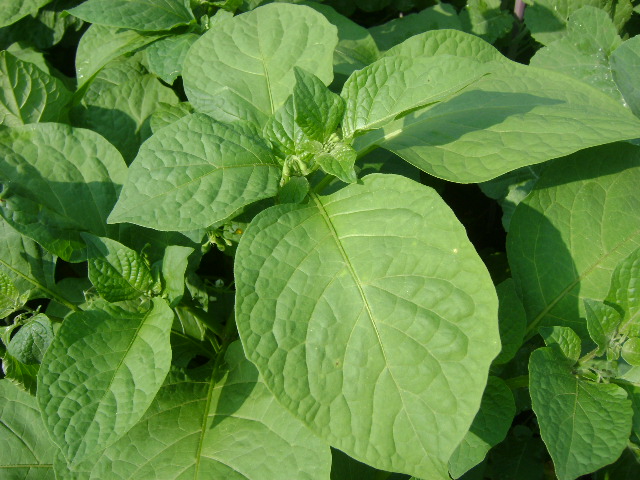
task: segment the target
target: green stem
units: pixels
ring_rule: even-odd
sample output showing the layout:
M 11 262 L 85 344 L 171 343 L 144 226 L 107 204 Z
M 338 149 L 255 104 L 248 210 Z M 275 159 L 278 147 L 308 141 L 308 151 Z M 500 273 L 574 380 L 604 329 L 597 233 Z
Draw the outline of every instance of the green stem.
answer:
M 578 360 L 578 364 L 581 365 L 591 360 L 595 357 L 596 357 L 599 349 L 597 348 L 596 348 L 582 357 Z
M 336 178 L 332 175 L 327 174 L 324 177 L 313 189 L 313 193 L 318 194 L 319 194 Z

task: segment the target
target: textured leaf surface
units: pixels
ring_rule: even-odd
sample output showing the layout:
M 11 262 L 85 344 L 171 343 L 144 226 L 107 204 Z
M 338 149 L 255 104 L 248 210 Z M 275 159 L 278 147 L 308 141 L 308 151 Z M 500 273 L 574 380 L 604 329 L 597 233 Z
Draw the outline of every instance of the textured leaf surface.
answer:
M 0 223 L 0 269 L 10 277 L 17 290 L 22 293 L 31 292 L 32 297 L 43 293 L 54 286 L 55 257 L 46 251 L 39 245 L 29 238 L 24 236 L 15 230 L 2 219 Z
M 563 75 L 517 64 L 503 65 L 503 69 L 482 78 L 450 99 L 406 116 L 380 129 L 357 138 L 353 148 L 363 152 L 377 145 L 392 151 L 424 171 L 438 177 L 461 183 L 485 181 L 522 166 L 535 164 L 593 146 L 637 137 L 640 130 L 640 121 L 615 100 L 585 84 L 578 83 Z
M 53 0 L 3 0 L 0 11 L 0 27 L 4 27 L 13 24 L 22 18 L 35 13 L 43 6 L 52 1 Z
M 85 21 L 95 24 L 113 27 L 133 29 L 139 31 L 155 31 L 168 30 L 181 25 L 186 25 L 195 20 L 189 6 L 189 2 L 184 0 L 88 0 L 78 6 L 69 10 L 69 13 Z
M 74 313 L 66 318 L 44 358 L 38 376 L 38 402 L 49 433 L 69 462 L 75 463 L 114 442 L 138 422 L 151 403 L 168 372 L 171 359 L 169 336 L 174 313 L 162 299 L 153 299 L 153 306 L 145 313 L 131 313 L 106 303 L 100 308 Z
M 141 67 L 133 68 L 125 61 L 112 63 L 99 72 L 85 94 L 81 106 L 72 111 L 72 119 L 75 126 L 91 129 L 99 133 L 118 149 L 128 164 L 134 159 L 142 142 L 152 133 L 148 125 L 150 115 L 158 108 L 159 104 L 177 105 L 179 100 L 175 93 L 169 88 L 163 85 L 155 76 L 148 74 Z
M 516 410 L 513 395 L 504 381 L 497 377 L 489 377 L 488 383 L 483 396 L 480 408 L 468 432 L 449 460 L 449 471 L 453 478 L 458 478 L 470 469 L 481 462 L 491 448 L 504 440 L 511 425 Z
M 22 305 L 19 304 L 19 292 L 16 288 L 11 278 L 0 269 L 0 318 L 4 318 L 11 313 L 18 307 Z
M 384 57 L 350 76 L 344 86 L 341 94 L 346 101 L 346 109 L 343 124 L 343 129 L 345 137 L 352 137 L 355 133 L 381 127 L 410 110 L 425 106 L 443 99 L 455 93 L 479 78 L 486 72 L 481 63 L 469 58 L 443 55 L 432 57 L 414 57 L 402 56 Z
M 317 76 L 327 85 L 333 79 L 332 58 L 337 41 L 336 29 L 319 13 L 307 7 L 276 3 L 264 6 L 221 23 L 201 37 L 188 52 L 183 69 L 184 87 L 189 100 L 197 111 L 210 114 L 220 120 L 248 120 L 260 125 L 280 107 L 291 93 L 295 82 L 293 67 L 297 66 Z
M 126 165 L 117 150 L 98 134 L 87 130 L 75 129 L 63 124 L 48 123 L 23 126 L 0 131 L 0 156 L 4 157 L 0 167 L 0 174 L 11 183 L 4 202 L 0 206 L 0 214 L 15 228 L 37 241 L 51 252 L 68 261 L 82 261 L 87 256 L 84 242 L 80 237 L 80 232 L 87 231 L 100 236 L 107 236 L 114 233 L 114 227 L 106 226 L 106 218 L 113 207 L 126 174 Z
M 21 60 L 6 51 L 1 51 L 0 56 L 0 125 L 12 127 L 30 123 L 59 121 L 67 117 L 67 105 L 71 98 L 71 94 L 60 81 L 41 70 L 36 65 Z
M 640 37 L 633 37 L 624 43 L 614 51 L 610 58 L 610 62 L 612 74 L 618 88 L 629 106 L 636 116 L 640 116 L 640 88 L 638 85 L 637 79 L 640 74 Z
M 500 336 L 502 348 L 500 353 L 493 362 L 496 364 L 503 364 L 508 362 L 513 358 L 523 342 L 527 322 L 526 315 L 523 305 L 517 294 L 514 283 L 512 279 L 507 279 L 496 286 L 499 302 L 499 322 Z
M 134 51 L 162 37 L 162 35 L 143 35 L 133 30 L 123 29 L 94 24 L 89 27 L 82 37 L 78 45 L 75 61 L 77 79 L 79 88 L 92 79 L 94 75 L 108 63 L 120 56 Z
M 604 353 L 609 346 L 612 339 L 617 332 L 621 319 L 620 313 L 614 308 L 601 302 L 594 301 L 586 298 L 584 302 L 587 326 L 590 338 L 599 346 L 599 354 Z
M 178 76 L 182 74 L 182 68 L 185 56 L 188 50 L 195 41 L 200 37 L 196 34 L 188 33 L 189 34 L 177 35 L 161 39 L 153 43 L 148 47 L 145 50 L 149 64 L 150 71 L 169 84 L 172 84 Z
M 565 357 L 575 363 L 578 359 L 580 357 L 582 345 L 580 339 L 572 329 L 567 327 L 554 326 L 552 327 L 543 327 L 539 329 L 539 331 L 547 346 L 557 346 Z
M 134 299 L 149 294 L 154 282 L 151 272 L 141 255 L 118 242 L 108 238 L 102 238 L 87 234 L 81 234 L 88 246 L 88 276 L 100 296 L 110 302 L 115 302 Z
M 623 313 L 622 321 L 620 322 L 621 326 L 625 333 L 629 332 L 633 336 L 640 336 L 640 249 L 636 249 L 629 256 L 625 258 L 616 266 L 611 279 L 611 286 L 606 298 L 607 301 L 612 303 L 619 307 Z
M 632 6 L 630 0 L 526 0 L 528 5 L 525 11 L 525 22 L 535 40 L 544 45 L 548 44 L 563 37 L 566 33 L 566 26 L 570 15 L 584 6 L 590 6 L 600 8 L 606 11 L 613 20 L 619 31 L 632 14 Z
M 501 8 L 502 4 L 501 0 L 468 0 L 466 6 L 460 11 L 460 21 L 464 30 L 474 34 L 491 43 L 510 32 L 513 26 L 513 17 L 510 11 Z
M 125 436 L 94 459 L 79 466 L 79 473 L 71 477 L 75 480 L 110 478 L 116 480 L 162 479 L 167 480 L 180 479 L 279 480 L 286 478 L 305 480 L 328 479 L 331 460 L 329 448 L 280 405 L 259 378 L 255 367 L 244 358 L 240 344 L 236 343 L 230 346 L 226 356 L 228 370 L 217 378 L 208 367 L 187 373 L 172 372 L 142 420 Z
M 47 316 L 43 314 L 37 314 L 31 318 L 13 335 L 7 348 L 7 352 L 20 362 L 29 365 L 41 363 L 46 351 L 54 337 L 54 334 L 51 322 Z
M 560 72 L 578 79 L 595 87 L 621 102 L 622 98 L 612 74 L 609 58 L 611 54 L 622 42 L 615 26 L 605 11 L 592 7 L 584 7 L 570 16 L 565 36 L 538 51 L 531 59 L 530 65 Z
M 166 231 L 184 231 L 207 227 L 228 217 L 242 207 L 257 200 L 276 195 L 280 173 L 280 166 L 268 147 L 248 124 L 220 124 L 204 114 L 194 114 L 183 118 L 158 132 L 141 147 L 139 155 L 130 167 L 128 179 L 116 206 L 109 218 L 110 222 L 128 222 Z
M 479 406 L 489 364 L 498 352 L 497 301 L 489 275 L 453 214 L 433 190 L 400 176 L 374 174 L 327 197 L 317 197 L 303 205 L 280 205 L 259 213 L 241 238 L 236 257 L 236 316 L 240 335 L 249 359 L 257 365 L 264 380 L 281 402 L 333 446 L 379 469 L 415 474 L 424 478 L 446 478 L 446 462 L 468 429 Z
M 170 124 L 175 122 L 181 118 L 194 112 L 191 106 L 188 102 L 182 102 L 176 105 L 159 103 L 156 107 L 156 111 L 149 117 L 149 124 L 152 131 L 155 134 L 162 128 Z
M 560 353 L 550 348 L 541 348 L 532 353 L 529 365 L 532 405 L 538 420 L 542 437 L 554 462 L 556 474 L 559 480 L 571 480 L 611 463 L 618 458 L 626 446 L 631 429 L 632 409 L 626 393 L 621 387 L 613 384 L 598 384 L 580 380 L 571 373 L 570 367 Z
M 17 479 L 32 480 L 54 480 L 53 463 L 56 447 L 50 440 L 45 430 L 35 398 L 20 389 L 4 378 L 0 383 L 0 435 L 2 446 L 0 450 L 0 477 L 9 480 Z
M 571 327 L 582 338 L 586 338 L 587 333 L 583 303 L 583 298 L 602 299 L 607 295 L 614 267 L 640 245 L 640 158 L 640 148 L 629 144 L 616 144 L 583 151 L 550 164 L 539 179 L 534 190 L 517 208 L 512 220 L 507 242 L 507 251 L 513 277 L 523 301 L 531 332 L 538 325 L 558 325 Z

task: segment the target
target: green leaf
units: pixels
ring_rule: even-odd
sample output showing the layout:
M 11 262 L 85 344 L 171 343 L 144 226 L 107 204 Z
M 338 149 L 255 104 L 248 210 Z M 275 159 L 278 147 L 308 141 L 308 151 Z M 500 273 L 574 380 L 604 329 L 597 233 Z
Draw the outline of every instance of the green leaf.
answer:
M 54 337 L 54 334 L 51 322 L 47 316 L 41 313 L 32 317 L 13 335 L 6 351 L 17 360 L 26 365 L 32 365 L 41 363 L 45 353 Z
M 640 247 L 621 260 L 616 266 L 611 278 L 611 286 L 605 300 L 615 305 L 621 310 L 623 315 L 620 325 L 621 332 L 636 336 L 640 336 Z
M 559 480 L 571 480 L 596 470 L 616 460 L 626 446 L 631 429 L 632 411 L 626 392 L 619 386 L 612 384 L 599 384 L 581 380 L 572 374 L 569 365 L 560 352 L 550 348 L 540 348 L 532 353 L 529 364 L 530 380 L 530 391 L 533 409 L 537 417 L 542 437 L 554 462 L 556 474 Z
M 7 224 L 4 220 L 0 219 L 0 271 L 8 275 L 19 292 L 24 293 L 30 293 L 30 298 L 37 298 L 40 294 L 50 298 L 54 296 L 51 291 L 55 286 L 54 274 L 56 262 L 55 258 L 34 241 L 22 235 Z
M 0 475 L 3 479 L 54 480 L 53 463 L 54 456 L 57 449 L 48 437 L 35 399 L 27 393 L 22 391 L 8 380 L 4 379 L 0 381 L 0 438 L 2 438 L 2 447 L 0 451 Z
M 24 364 L 6 352 L 2 357 L 2 372 L 5 378 L 19 388 L 33 396 L 36 396 L 37 386 L 37 376 L 39 369 L 39 365 L 35 364 L 31 365 Z
M 94 309 L 70 314 L 63 323 L 44 357 L 39 373 L 37 398 L 48 432 L 67 460 L 74 464 L 115 442 L 138 422 L 151 403 L 169 370 L 171 358 L 169 336 L 174 313 L 163 300 L 156 298 L 147 313 L 131 313 L 113 305 L 96 303 Z
M 182 69 L 185 57 L 188 50 L 191 46 L 200 36 L 192 33 L 177 35 L 164 38 L 157 41 L 148 46 L 145 50 L 149 65 L 150 72 L 156 75 L 169 84 L 173 84 L 176 78 L 182 74 Z
M 83 233 L 82 237 L 88 246 L 88 276 L 99 295 L 109 302 L 115 302 L 136 299 L 149 294 L 154 282 L 150 269 L 141 255 L 114 240 Z
M 135 31 L 94 24 L 89 27 L 83 35 L 78 45 L 75 60 L 78 90 L 94 77 L 106 64 L 122 55 L 133 52 L 161 38 L 164 35 L 143 35 Z
M 504 381 L 497 377 L 491 376 L 488 381 L 487 386 L 483 395 L 480 409 L 476 415 L 470 429 L 449 460 L 449 471 L 453 478 L 458 478 L 483 460 L 490 449 L 505 439 L 515 414 L 515 405 L 512 392 Z
M 341 97 L 331 92 L 316 76 L 294 66 L 294 72 L 296 83 L 292 93 L 295 110 L 295 121 L 306 136 L 312 140 L 323 142 L 329 138 L 335 131 L 342 119 L 344 111 L 344 103 Z
M 620 31 L 632 13 L 632 5 L 630 0 L 525 0 L 528 5 L 525 11 L 525 23 L 535 40 L 544 45 L 548 45 L 566 34 L 566 26 L 570 15 L 585 6 L 592 6 L 605 10 L 613 20 L 616 27 Z
M 196 110 L 213 116 L 219 120 L 230 121 L 239 119 L 246 120 L 262 126 L 267 118 L 280 108 L 291 93 L 295 84 L 293 67 L 297 66 L 317 76 L 324 84 L 329 84 L 333 77 L 332 62 L 333 51 L 337 42 L 336 28 L 317 12 L 305 6 L 273 3 L 225 21 L 210 30 L 195 42 L 185 58 L 183 74 L 185 92 Z
M 489 454 L 491 462 L 490 472 L 492 480 L 543 480 L 543 467 L 547 459 L 544 445 L 538 435 L 534 435 L 530 429 L 523 425 L 515 425 L 508 435 L 506 440 L 491 450 Z
M 302 205 L 287 204 L 269 208 L 256 216 L 240 241 L 236 256 L 236 322 L 246 352 L 277 399 L 331 445 L 376 468 L 412 474 L 431 479 L 447 478 L 446 462 L 467 431 L 479 407 L 489 365 L 498 352 L 497 303 L 491 279 L 455 216 L 433 190 L 400 176 L 374 174 L 329 196 L 317 197 Z
M 529 322 L 529 332 L 533 332 L 540 325 L 557 325 L 570 327 L 582 338 L 587 338 L 587 332 L 583 302 L 584 298 L 603 298 L 607 295 L 614 268 L 635 249 L 640 242 L 640 180 L 640 148 L 629 144 L 617 144 L 586 150 L 551 163 L 543 173 L 531 194 L 516 208 L 507 239 L 507 252 L 514 280 L 522 298 Z
M 76 7 L 68 10 L 69 13 L 87 22 L 94 24 L 131 29 L 139 31 L 157 31 L 168 30 L 181 25 L 186 25 L 196 22 L 189 6 L 189 2 L 184 0 L 88 0 Z
M 589 299 L 584 299 L 584 307 L 586 315 L 587 329 L 591 338 L 598 346 L 598 354 L 600 355 L 606 352 L 610 345 L 611 341 L 618 331 L 621 319 L 620 313 L 614 308 L 601 302 L 596 301 Z
M 87 130 L 75 129 L 63 124 L 48 123 L 23 126 L 0 131 L 0 155 L 4 160 L 0 165 L 0 173 L 8 182 L 9 188 L 4 201 L 0 205 L 0 214 L 15 228 L 22 233 L 31 237 L 51 252 L 68 261 L 74 262 L 83 261 L 86 257 L 86 248 L 79 232 L 86 231 L 101 236 L 113 236 L 117 231 L 117 227 L 107 226 L 106 219 L 116 200 L 126 174 L 126 166 L 117 150 L 99 135 Z
M 193 109 L 188 102 L 183 102 L 176 104 L 159 103 L 156 107 L 156 111 L 149 117 L 149 124 L 152 131 L 155 134 L 162 128 L 175 122 L 181 118 L 190 114 L 193 113 Z
M 554 345 L 558 347 L 564 356 L 575 363 L 580 357 L 582 346 L 581 340 L 573 330 L 567 327 L 554 326 L 552 327 L 543 327 L 538 330 L 544 340 L 545 344 L 550 347 Z
M 447 55 L 439 55 L 434 57 L 418 56 L 414 57 L 402 56 L 384 57 L 363 69 L 353 73 L 346 82 L 341 94 L 346 101 L 346 109 L 343 124 L 344 137 L 352 137 L 359 132 L 379 128 L 402 116 L 409 111 L 443 100 L 485 75 L 487 71 L 481 63 L 470 58 Z
M 166 248 L 162 264 L 162 275 L 165 285 L 163 293 L 167 295 L 171 306 L 173 307 L 177 305 L 183 297 L 185 285 L 185 273 L 187 269 L 189 256 L 194 252 L 193 248 L 175 245 L 171 245 Z
M 512 14 L 508 11 L 501 8 L 502 3 L 501 0 L 468 0 L 466 5 L 460 14 L 460 21 L 465 31 L 476 35 L 488 42 L 491 43 L 504 36 L 512 30 L 514 20 Z
M 633 37 L 625 42 L 613 52 L 610 58 L 610 65 L 613 78 L 625 101 L 636 116 L 640 116 L 640 89 L 636 81 L 640 72 L 640 37 Z
M 185 231 L 205 228 L 230 216 L 242 207 L 260 199 L 276 196 L 281 167 L 264 142 L 250 125 L 245 123 L 226 124 L 217 122 L 204 114 L 194 114 L 183 118 L 161 130 L 147 141 L 141 148 L 138 156 L 129 169 L 129 176 L 116 205 L 109 218 L 110 223 L 127 222 L 167 231 Z M 172 175 L 165 175 L 170 170 Z
M 625 361 L 631 365 L 640 366 L 640 338 L 636 337 L 632 337 L 627 340 L 624 344 L 622 348 L 621 354 Z
M 440 178 L 462 183 L 481 182 L 523 166 L 536 164 L 592 146 L 636 138 L 640 129 L 640 121 L 615 100 L 587 85 L 553 72 L 515 64 L 506 65 L 482 78 L 450 99 L 410 114 L 378 130 L 357 138 L 353 146 L 358 152 L 366 151 L 376 145 L 392 151 L 424 171 Z
M 346 183 L 354 183 L 358 180 L 354 169 L 354 165 L 358 155 L 352 147 L 343 143 L 337 143 L 330 148 L 328 152 L 324 152 L 313 158 L 320 166 L 324 172 L 335 176 Z
M 21 306 L 20 303 L 20 293 L 16 288 L 11 278 L 0 269 L 0 318 L 4 318 Z
M 0 10 L 0 27 L 4 27 L 12 24 L 24 17 L 34 14 L 42 7 L 53 0 L 3 0 L 1 9 Z
M 365 28 L 359 25 L 348 18 L 338 13 L 330 6 L 310 1 L 301 2 L 323 14 L 330 23 L 337 27 L 338 31 L 338 43 L 333 54 L 333 64 L 334 72 L 339 75 L 348 76 L 354 71 L 363 68 L 376 60 L 379 56 L 379 51 L 373 38 Z
M 329 447 L 323 443 L 279 404 L 260 379 L 254 366 L 244 358 L 240 343 L 230 344 L 226 354 L 226 367 L 213 372 L 209 366 L 189 372 L 172 371 L 143 418 L 124 437 L 93 459 L 79 465 L 75 480 L 110 478 L 116 480 L 150 478 L 169 480 L 188 478 L 199 480 L 219 479 L 240 480 L 280 480 L 284 478 L 305 480 L 328 479 L 331 462 Z M 152 438 L 148 432 L 155 432 Z
M 526 328 L 526 314 L 521 301 L 518 296 L 515 288 L 515 284 L 512 279 L 507 279 L 496 286 L 499 302 L 499 324 L 502 349 L 498 357 L 494 360 L 494 364 L 503 364 L 508 362 L 513 359 L 516 353 L 522 345 Z
M 331 480 L 377 480 L 376 474 L 378 471 L 372 467 L 363 463 L 359 462 L 337 449 L 332 449 Z
M 81 105 L 72 111 L 72 119 L 75 126 L 91 129 L 99 133 L 118 149 L 128 164 L 134 159 L 142 143 L 151 133 L 148 123 L 150 115 L 158 108 L 159 104 L 177 105 L 179 100 L 174 91 L 163 85 L 155 76 L 144 73 L 141 67 L 131 67 L 127 61 L 112 63 L 98 73 L 84 95 Z
M 277 197 L 278 202 L 283 204 L 288 203 L 301 203 L 309 192 L 310 186 L 306 177 L 294 176 L 279 190 Z
M 559 72 L 578 79 L 595 87 L 619 101 L 622 101 L 622 96 L 613 78 L 609 59 L 611 54 L 622 42 L 612 21 L 605 11 L 592 7 L 584 7 L 572 14 L 569 18 L 566 35 L 540 50 L 531 58 L 530 65 Z
M 34 64 L 26 62 L 17 58 L 7 51 L 1 51 L 0 56 L 0 125 L 13 127 L 31 123 L 64 121 L 68 111 L 67 105 L 71 99 L 71 94 L 59 80 L 47 74 Z
M 381 25 L 369 28 L 370 33 L 374 39 L 377 45 L 382 51 L 387 50 L 413 36 L 432 30 L 452 29 L 461 30 L 462 27 L 455 8 L 451 5 L 443 3 L 425 9 L 417 13 L 405 15 L 399 18 L 395 18 Z

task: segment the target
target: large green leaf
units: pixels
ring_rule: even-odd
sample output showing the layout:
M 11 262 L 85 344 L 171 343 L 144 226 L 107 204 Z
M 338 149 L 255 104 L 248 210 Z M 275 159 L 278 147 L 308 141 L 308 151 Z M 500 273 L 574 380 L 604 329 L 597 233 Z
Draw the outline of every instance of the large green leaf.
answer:
M 129 176 L 117 204 L 109 218 L 110 222 L 127 222 L 167 231 L 184 231 L 207 227 L 228 217 L 244 206 L 257 200 L 276 195 L 280 173 L 280 166 L 266 144 L 249 124 L 230 124 L 220 123 L 203 114 L 192 114 L 162 129 L 143 145 L 137 158 L 130 167 Z
M 570 15 L 584 6 L 590 6 L 600 8 L 606 11 L 613 20 L 619 31 L 632 14 L 632 5 L 630 0 L 525 0 L 528 5 L 525 11 L 525 23 L 535 40 L 544 45 L 548 44 L 563 37 L 566 33 L 566 26 Z
M 54 256 L 49 253 L 34 241 L 18 232 L 2 219 L 0 219 L 0 269 L 10 277 L 18 291 L 22 293 L 31 292 L 31 297 L 42 295 L 52 298 L 52 290 L 55 284 L 54 275 L 56 260 Z
M 30 480 L 54 480 L 53 464 L 56 448 L 47 435 L 35 398 L 12 384 L 9 380 L 3 379 L 0 383 L 0 442 L 2 446 L 0 450 L 0 477 L 9 480 L 19 479 Z
M 180 35 L 176 35 L 164 38 L 157 41 L 148 46 L 145 50 L 149 65 L 149 70 L 168 84 L 172 84 L 178 76 L 182 75 L 182 68 L 185 56 L 188 50 L 191 46 L 200 36 L 190 33 Z
M 627 104 L 636 115 L 640 117 L 640 89 L 638 85 L 637 79 L 640 74 L 640 36 L 636 36 L 628 40 L 615 50 L 610 58 L 611 70 L 614 79 Z
M 98 134 L 87 130 L 75 129 L 63 124 L 46 123 L 23 126 L 0 131 L 0 157 L 4 158 L 0 166 L 0 173 L 9 182 L 4 201 L 0 205 L 0 214 L 17 230 L 35 240 L 51 252 L 68 261 L 83 261 L 86 257 L 86 249 L 79 232 L 86 231 L 101 236 L 110 236 L 116 233 L 117 228 L 106 225 L 106 219 L 114 204 L 126 175 L 126 165 L 117 150 Z
M 617 100 L 621 101 L 622 97 L 612 75 L 609 57 L 614 50 L 622 43 L 615 26 L 605 11 L 592 7 L 585 7 L 570 15 L 566 35 L 540 50 L 531 58 L 530 65 L 556 71 L 571 76 L 591 85 L 610 95 Z
M 540 348 L 532 353 L 529 364 L 530 380 L 530 391 L 533 409 L 539 422 L 541 435 L 554 462 L 556 474 L 559 480 L 572 480 L 580 476 L 594 471 L 616 460 L 627 445 L 632 423 L 632 411 L 631 404 L 624 389 L 614 384 L 599 384 L 579 379 L 571 372 L 571 365 L 558 350 L 551 348 Z
M 616 305 L 622 312 L 622 317 L 620 323 L 620 327 L 623 332 L 632 336 L 640 336 L 640 248 L 638 248 L 616 266 L 611 279 L 611 285 L 608 293 L 606 297 L 607 302 Z M 613 330 L 610 326 L 609 330 Z
M 78 45 L 75 61 L 77 79 L 79 88 L 92 79 L 94 75 L 108 63 L 120 56 L 137 50 L 162 37 L 162 35 L 143 35 L 133 30 L 123 29 L 94 24 L 89 27 L 83 35 Z
M 53 0 L 3 0 L 0 9 L 0 27 L 4 27 L 12 24 L 24 17 L 34 14 L 43 6 L 52 1 Z
M 297 66 L 317 76 L 326 84 L 330 83 L 333 77 L 332 59 L 337 40 L 336 28 L 319 13 L 306 6 L 273 3 L 222 22 L 195 42 L 185 58 L 183 70 L 184 85 L 187 96 L 197 111 L 210 114 L 220 120 L 248 120 L 262 126 L 265 120 L 284 104 L 295 83 L 293 67 Z
M 455 93 L 475 81 L 487 72 L 481 63 L 470 58 L 443 55 L 433 57 L 419 56 L 414 57 L 402 56 L 384 57 L 363 69 L 353 73 L 346 82 L 341 94 L 346 101 L 346 109 L 343 122 L 343 132 L 346 137 L 352 137 L 356 133 L 381 127 L 389 123 L 407 112 L 441 100 Z
M 458 478 L 473 467 L 481 462 L 491 448 L 504 440 L 511 425 L 515 412 L 515 405 L 512 392 L 503 380 L 497 377 L 489 377 L 480 408 L 468 432 L 449 460 L 449 471 L 453 478 Z
M 79 465 L 76 472 L 62 472 L 61 477 L 77 480 L 91 479 L 136 480 L 175 480 L 188 478 L 198 480 L 222 479 L 229 480 L 275 480 L 288 479 L 305 480 L 328 479 L 331 462 L 329 447 L 322 442 L 280 405 L 259 378 L 255 367 L 245 359 L 239 342 L 230 345 L 226 355 L 226 366 L 219 371 L 212 371 L 210 367 L 204 367 L 196 371 L 172 371 L 142 420 L 117 442 L 92 459 Z
M 41 70 L 34 64 L 22 61 L 6 51 L 1 51 L 0 56 L 0 125 L 12 127 L 32 123 L 64 120 L 67 115 L 67 105 L 71 99 L 71 94 L 60 81 Z
M 69 13 L 85 21 L 95 24 L 113 27 L 133 29 L 139 31 L 154 31 L 169 30 L 175 27 L 192 23 L 195 19 L 189 6 L 189 0 L 87 0 L 77 7 L 70 9 Z
M 380 129 L 357 138 L 354 147 L 362 153 L 377 145 L 392 151 L 419 168 L 437 177 L 461 183 L 482 182 L 523 166 L 539 163 L 589 147 L 617 141 L 637 138 L 640 132 L 640 121 L 627 109 L 606 94 L 563 75 L 552 72 L 516 64 L 504 64 L 501 69 L 482 78 L 452 98 L 404 117 Z
M 527 313 L 530 333 L 534 333 L 537 326 L 558 325 L 570 327 L 584 339 L 587 335 L 583 298 L 602 300 L 607 296 L 613 269 L 640 244 L 640 148 L 629 144 L 616 144 L 583 151 L 551 163 L 543 173 L 531 194 L 516 208 L 507 239 L 507 251 L 513 277 Z
M 361 461 L 384 470 L 408 473 L 431 479 L 447 478 L 446 463 L 476 415 L 486 382 L 488 365 L 499 351 L 496 295 L 489 275 L 452 212 L 433 190 L 400 176 L 374 174 L 329 196 L 316 197 L 305 204 L 287 204 L 270 208 L 256 216 L 240 241 L 236 257 L 236 320 L 245 350 L 278 400 L 286 406 L 330 444 Z
M 67 461 L 74 464 L 115 442 L 141 419 L 161 386 L 169 370 L 171 358 L 169 336 L 174 314 L 163 300 L 155 298 L 151 308 L 145 313 L 132 313 L 106 303 L 100 303 L 90 310 L 73 313 L 66 318 L 44 357 L 38 376 L 37 398 L 49 434 L 60 448 Z

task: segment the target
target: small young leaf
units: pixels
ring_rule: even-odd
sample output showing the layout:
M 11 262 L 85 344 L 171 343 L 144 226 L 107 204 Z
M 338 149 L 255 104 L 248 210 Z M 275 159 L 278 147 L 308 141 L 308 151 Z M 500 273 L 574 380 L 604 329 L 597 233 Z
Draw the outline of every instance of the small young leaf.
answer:
M 619 386 L 612 384 L 599 384 L 581 380 L 572 374 L 569 361 L 556 349 L 548 348 L 540 348 L 532 353 L 529 364 L 530 380 L 530 391 L 533 409 L 539 422 L 541 435 L 554 462 L 556 474 L 559 480 L 572 480 L 580 476 L 594 471 L 616 460 L 626 446 L 631 429 L 633 412 L 625 391 Z
M 135 299 L 149 294 L 154 282 L 150 269 L 141 255 L 118 242 L 112 239 L 81 233 L 82 237 L 88 246 L 88 276 L 100 296 L 110 302 L 115 302 Z
M 145 50 L 147 56 L 150 72 L 156 75 L 168 84 L 173 84 L 176 78 L 182 74 L 182 69 L 185 57 L 188 50 L 191 46 L 200 36 L 192 33 L 185 33 L 187 34 L 176 35 L 164 38 L 157 41 L 148 46 Z
M 640 338 L 636 337 L 630 337 L 624 344 L 622 348 L 621 354 L 625 361 L 631 365 L 640 366 Z
M 620 313 L 614 308 L 601 302 L 589 299 L 584 299 L 584 304 L 586 315 L 587 327 L 590 337 L 598 346 L 598 355 L 603 354 L 608 348 L 612 339 L 617 332 L 621 319 Z
M 41 363 L 45 353 L 54 338 L 54 334 L 51 322 L 47 316 L 43 314 L 37 314 L 29 319 L 12 337 L 6 351 L 18 361 L 26 365 L 36 365 Z
M 354 167 L 355 162 L 357 158 L 357 154 L 352 147 L 343 143 L 337 143 L 327 152 L 323 152 L 313 158 L 320 166 L 324 172 L 335 176 L 346 183 L 356 183 L 357 177 Z
M 187 0 L 88 0 L 67 12 L 89 23 L 139 31 L 148 31 L 152 32 L 172 29 L 177 26 L 190 24 L 195 21 Z
M 513 23 L 513 17 L 511 12 L 501 8 L 502 4 L 501 0 L 468 0 L 466 5 L 460 13 L 460 21 L 465 31 L 478 36 L 488 42 L 493 43 L 498 39 L 507 34 L 512 29 Z
M 64 321 L 43 359 L 38 376 L 37 398 L 48 432 L 69 463 L 74 464 L 109 446 L 138 422 L 151 403 L 169 370 L 171 358 L 169 338 L 174 313 L 162 299 L 154 298 L 152 307 L 144 313 L 132 313 L 103 302 L 96 302 L 91 310 L 71 313 Z
M 574 363 L 580 358 L 581 350 L 581 341 L 577 334 L 572 329 L 567 327 L 554 326 L 552 327 L 543 327 L 539 329 L 539 331 L 547 346 L 557 345 L 566 358 L 573 361 Z
M 172 307 L 176 306 L 183 297 L 185 285 L 185 274 L 188 264 L 188 258 L 194 252 L 194 248 L 171 245 L 166 248 L 162 263 L 162 274 L 165 284 L 163 293 L 167 295 L 171 306 Z
M 40 366 L 38 364 L 28 365 L 24 364 L 8 353 L 5 353 L 2 357 L 2 370 L 5 379 L 6 379 L 21 389 L 27 392 L 31 395 L 35 396 L 37 391 L 37 377 Z
M 19 305 L 20 293 L 16 288 L 11 278 L 0 269 L 0 319 L 5 317 L 21 306 Z
M 606 301 L 617 306 L 623 313 L 622 320 L 620 326 L 621 331 L 632 336 L 640 336 L 640 247 L 625 258 L 616 266 L 611 279 L 611 286 L 606 298 Z
M 287 203 L 299 203 L 303 201 L 310 189 L 309 182 L 306 177 L 294 176 L 279 190 L 277 197 L 278 203 L 284 204 Z

